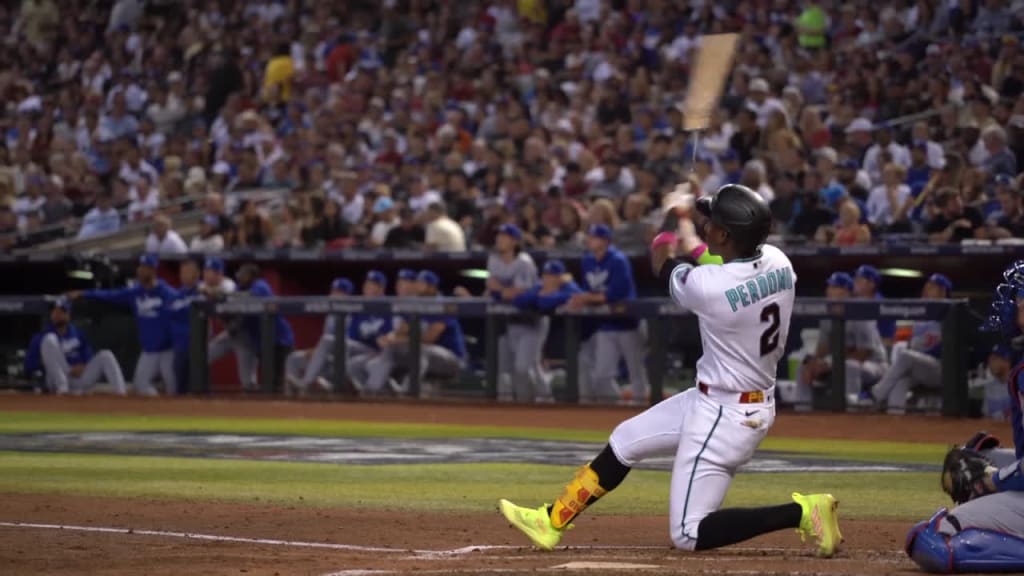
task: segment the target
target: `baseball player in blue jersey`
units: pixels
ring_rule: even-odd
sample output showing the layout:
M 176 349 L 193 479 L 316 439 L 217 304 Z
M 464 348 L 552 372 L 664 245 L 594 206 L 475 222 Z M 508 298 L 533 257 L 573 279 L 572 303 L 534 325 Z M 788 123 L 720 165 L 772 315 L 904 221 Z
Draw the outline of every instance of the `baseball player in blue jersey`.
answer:
M 854 282 L 853 295 L 858 298 L 871 299 L 881 299 L 885 297 L 880 293 L 881 275 L 877 268 L 869 265 L 861 265 L 853 273 Z M 892 343 L 896 330 L 896 321 L 892 319 L 878 319 L 877 324 L 879 333 L 884 343 L 888 345 Z
M 645 403 L 648 390 L 647 372 L 644 362 L 645 346 L 638 320 L 631 318 L 608 318 L 597 321 L 594 334 L 581 347 L 579 366 L 592 368 L 588 378 L 581 376 L 580 397 L 581 402 L 616 402 L 620 400 L 620 391 L 615 381 L 620 358 L 625 358 L 632 389 L 632 402 L 639 404 Z M 631 265 L 627 257 L 611 245 L 612 235 L 610 228 L 597 223 L 589 228 L 587 241 L 588 251 L 582 260 L 583 291 L 572 296 L 568 303 L 570 309 L 579 309 L 589 306 L 610 305 L 636 299 L 636 292 Z
M 421 381 L 427 374 L 441 378 L 455 377 L 464 367 L 467 354 L 461 326 L 455 316 L 422 316 L 420 320 L 421 326 L 420 375 Z M 365 387 L 370 390 L 381 390 L 396 366 L 408 365 L 408 324 L 404 321 L 392 331 L 377 339 L 381 352 L 366 363 L 367 378 Z M 417 274 L 416 285 L 419 297 L 429 298 L 439 296 L 439 278 L 433 271 L 425 270 Z M 396 393 L 404 393 L 409 385 L 394 386 Z M 427 385 L 421 386 L 421 396 L 430 396 Z
M 516 336 L 515 354 L 512 363 L 512 390 L 514 399 L 519 402 L 548 401 L 552 400 L 550 385 L 539 369 L 548 332 L 547 323 L 525 326 Z M 567 303 L 572 296 L 582 291 L 567 273 L 564 263 L 560 260 L 548 260 L 544 265 L 540 282 L 533 287 L 517 295 L 513 300 L 513 305 L 522 310 L 550 314 Z
M 350 317 L 347 329 L 347 372 L 356 388 L 365 395 L 373 395 L 381 390 L 367 391 L 364 385 L 369 376 L 367 364 L 380 353 L 379 339 L 394 330 L 394 317 L 368 314 L 355 314 Z M 364 280 L 362 293 L 364 297 L 377 298 L 385 296 L 387 287 L 387 278 L 381 271 L 371 270 Z
M 324 376 L 332 357 L 333 347 L 335 339 L 334 334 L 337 317 L 329 314 L 324 321 L 323 331 L 314 349 L 292 351 L 287 357 L 285 365 L 285 371 L 286 393 L 294 393 L 303 397 L 314 382 L 321 390 L 328 392 L 332 389 L 329 382 Z M 351 296 L 354 292 L 354 287 L 351 281 L 346 278 L 337 278 L 332 282 L 329 295 L 334 297 Z
M 950 511 L 943 507 L 930 519 L 914 525 L 907 537 L 905 547 L 907 554 L 925 571 L 941 573 L 978 572 L 1024 572 L 1024 362 L 1019 362 L 1011 373 L 1007 383 L 1007 392 L 1012 402 L 1012 424 L 1015 448 L 1012 460 L 994 464 L 970 448 L 950 450 L 943 463 L 942 486 L 958 505 Z M 983 330 L 1000 332 L 1011 341 L 1018 354 L 1024 347 L 1024 261 L 1018 261 L 1004 272 L 1005 283 L 997 288 L 993 305 L 993 314 L 983 326 Z
M 180 285 L 169 305 L 170 327 L 174 353 L 174 369 L 178 394 L 186 394 L 191 391 L 189 383 L 191 327 L 190 323 L 191 307 L 192 302 L 201 297 L 199 289 L 200 273 L 198 263 L 190 258 L 181 262 L 179 269 L 179 281 Z
M 140 257 L 136 273 L 137 284 L 121 289 L 76 291 L 70 294 L 72 299 L 82 297 L 131 307 L 137 321 L 138 335 L 142 350 L 136 365 L 133 380 L 133 386 L 138 394 L 155 396 L 159 394 L 152 384 L 158 372 L 168 394 L 176 394 L 176 381 L 174 371 L 174 354 L 172 346 L 169 322 L 169 305 L 175 296 L 175 291 L 156 275 L 158 260 L 156 255 L 146 254 Z
M 247 339 L 247 343 L 255 358 L 247 363 L 253 367 L 254 373 L 250 384 L 253 390 L 256 384 L 255 372 L 259 362 L 272 362 L 274 366 L 274 381 L 271 386 L 272 390 L 277 391 L 282 390 L 285 360 L 294 346 L 294 336 L 290 325 L 281 314 L 275 314 L 275 348 L 272 358 L 260 358 L 261 350 L 261 339 L 260 318 L 256 316 L 246 316 L 242 322 L 242 330 Z M 273 291 L 268 283 L 260 277 L 260 269 L 254 264 L 244 264 L 235 275 L 239 293 L 256 298 L 267 298 L 275 296 Z
M 58 394 L 80 394 L 88 391 L 101 379 L 111 385 L 115 394 L 126 395 L 125 381 L 120 367 L 114 355 L 107 349 L 94 354 L 88 342 L 77 328 L 71 322 L 71 302 L 63 297 L 53 303 L 50 314 L 50 323 L 47 328 L 33 336 L 25 356 L 25 375 L 43 374 L 48 392 Z
M 914 386 L 937 387 L 941 385 L 942 324 L 937 321 L 920 321 L 913 325 L 911 340 L 906 345 L 898 344 L 893 347 L 891 358 L 891 367 L 873 387 L 870 392 L 869 402 L 885 403 L 888 414 L 905 414 L 908 393 Z M 952 281 L 943 274 L 934 274 L 929 277 L 922 290 L 922 299 L 939 299 L 948 298 L 952 291 Z

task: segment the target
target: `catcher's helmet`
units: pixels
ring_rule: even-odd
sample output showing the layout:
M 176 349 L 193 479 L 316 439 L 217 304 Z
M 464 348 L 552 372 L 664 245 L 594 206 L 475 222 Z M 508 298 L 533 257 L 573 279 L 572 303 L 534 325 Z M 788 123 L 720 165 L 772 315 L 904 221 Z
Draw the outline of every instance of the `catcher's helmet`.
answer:
M 772 218 L 768 205 L 760 195 L 746 186 L 730 184 L 720 188 L 714 196 L 705 196 L 697 200 L 696 207 L 698 211 L 717 225 L 727 231 L 741 255 L 746 256 L 755 252 L 760 245 L 764 243 L 771 230 Z

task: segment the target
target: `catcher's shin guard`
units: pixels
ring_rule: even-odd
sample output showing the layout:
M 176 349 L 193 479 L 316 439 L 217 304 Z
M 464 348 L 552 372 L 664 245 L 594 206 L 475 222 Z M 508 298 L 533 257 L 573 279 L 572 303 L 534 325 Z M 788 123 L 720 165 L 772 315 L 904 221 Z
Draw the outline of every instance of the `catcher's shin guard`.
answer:
M 906 552 L 923 570 L 934 573 L 992 573 L 1024 571 L 1024 540 L 1008 534 L 989 530 L 969 528 L 950 536 L 939 532 L 938 527 L 947 512 L 943 507 L 930 521 L 917 523 L 907 536 Z

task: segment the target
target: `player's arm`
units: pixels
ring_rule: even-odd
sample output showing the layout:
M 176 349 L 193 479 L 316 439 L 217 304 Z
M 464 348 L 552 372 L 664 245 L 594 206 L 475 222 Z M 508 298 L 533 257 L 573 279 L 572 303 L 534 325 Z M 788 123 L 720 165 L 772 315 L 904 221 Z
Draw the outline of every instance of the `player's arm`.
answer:
M 81 297 L 121 305 L 130 305 L 134 299 L 140 292 L 139 288 L 133 286 L 120 289 L 104 290 L 99 289 L 89 290 L 80 293 Z M 77 297 L 79 293 L 72 293 L 72 297 Z
M 432 344 L 436 343 L 447 327 L 447 323 L 442 320 L 436 320 L 431 322 L 421 334 L 421 342 L 425 344 Z
M 515 296 L 512 300 L 512 304 L 519 309 L 532 309 L 536 308 L 540 290 L 539 285 L 529 290 L 524 291 Z
M 579 286 L 573 281 L 563 283 L 559 290 L 553 293 L 538 296 L 537 307 L 541 310 L 547 312 L 553 311 L 564 305 L 576 294 L 582 292 Z
M 84 366 L 90 362 L 94 355 L 94 351 L 86 338 L 75 328 L 79 341 L 79 356 L 78 360 L 80 364 Z

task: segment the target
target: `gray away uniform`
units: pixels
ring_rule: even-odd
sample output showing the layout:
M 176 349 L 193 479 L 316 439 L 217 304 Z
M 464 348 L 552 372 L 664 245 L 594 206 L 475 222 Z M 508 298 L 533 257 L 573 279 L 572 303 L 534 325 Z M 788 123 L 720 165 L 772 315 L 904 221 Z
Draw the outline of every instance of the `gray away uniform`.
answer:
M 531 401 L 550 397 L 550 391 L 541 371 L 541 361 L 550 323 L 548 317 L 535 320 L 510 320 L 505 334 L 500 337 L 498 342 L 499 378 L 499 398 L 504 400 Z M 512 261 L 507 262 L 494 252 L 489 255 L 487 264 L 488 276 L 498 281 L 502 286 L 526 290 L 532 288 L 539 280 L 537 265 L 528 253 L 520 252 Z

